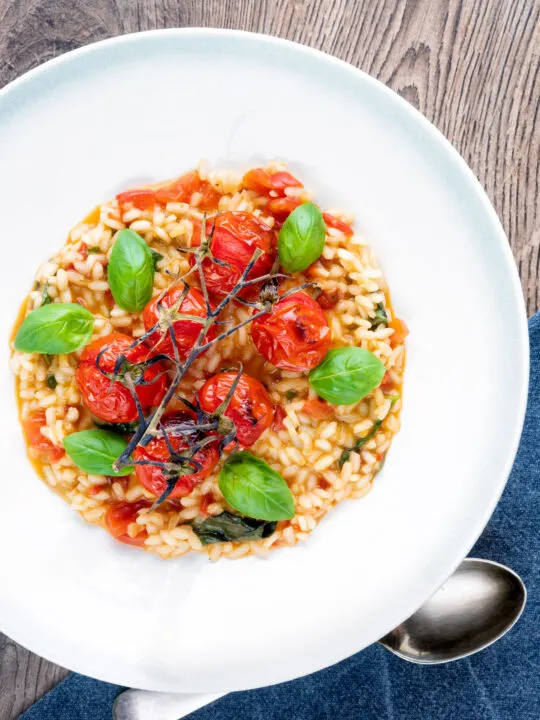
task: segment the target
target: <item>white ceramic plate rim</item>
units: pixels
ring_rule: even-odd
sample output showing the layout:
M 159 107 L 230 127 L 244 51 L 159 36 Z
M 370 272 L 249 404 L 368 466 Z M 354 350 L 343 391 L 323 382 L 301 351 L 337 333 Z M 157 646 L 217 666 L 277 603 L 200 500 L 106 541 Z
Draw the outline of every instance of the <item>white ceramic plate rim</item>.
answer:
M 465 537 L 453 553 L 454 561 L 441 567 L 438 575 L 432 578 L 429 584 L 410 594 L 409 602 L 403 609 L 402 620 L 411 614 L 448 576 L 468 552 L 486 525 L 500 497 L 511 469 L 518 445 L 526 409 L 528 380 L 528 334 L 525 308 L 520 282 L 507 238 L 495 212 L 482 188 L 465 162 L 453 147 L 426 118 L 391 90 L 351 65 L 313 49 L 279 38 L 240 31 L 199 28 L 156 30 L 111 38 L 75 50 L 53 59 L 34 69 L 14 81 L 0 91 L 0 103 L 9 101 L 10 93 L 31 80 L 46 74 L 50 68 L 69 63 L 74 56 L 91 55 L 105 45 L 136 43 L 143 37 L 156 38 L 163 35 L 194 36 L 205 38 L 221 35 L 241 38 L 247 35 L 255 37 L 261 43 L 284 47 L 294 45 L 296 51 L 339 67 L 343 73 L 361 75 L 364 82 L 377 86 L 378 90 L 385 93 L 421 126 L 422 130 L 443 146 L 449 159 L 471 182 L 487 216 L 492 224 L 505 260 L 506 268 L 511 279 L 516 307 L 521 310 L 518 331 L 518 341 L 515 351 L 516 364 L 515 369 L 520 379 L 520 393 L 516 399 L 515 424 L 508 442 L 508 450 L 497 480 L 493 482 L 493 492 L 491 500 L 477 516 L 475 524 L 471 524 Z M 0 618 L 2 630 L 15 640 L 49 660 L 100 679 L 121 684 L 130 684 L 130 679 L 121 667 L 111 672 L 101 673 L 94 665 L 87 663 L 83 654 L 79 655 L 75 663 L 68 653 L 58 652 L 40 638 L 28 634 L 23 623 L 14 618 Z M 344 658 L 348 653 L 327 658 L 329 665 Z M 154 683 L 146 686 L 143 681 L 139 686 L 151 689 L 171 689 L 169 685 L 157 688 Z M 240 680 L 236 688 L 243 687 Z M 323 667 L 320 663 L 313 670 Z M 280 676 L 277 681 L 286 679 Z

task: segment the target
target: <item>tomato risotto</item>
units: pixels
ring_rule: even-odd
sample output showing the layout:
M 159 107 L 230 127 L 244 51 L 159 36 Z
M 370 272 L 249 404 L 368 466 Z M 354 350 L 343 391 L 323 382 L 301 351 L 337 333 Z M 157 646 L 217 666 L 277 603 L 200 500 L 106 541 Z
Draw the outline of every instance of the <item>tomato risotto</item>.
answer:
M 275 163 L 243 174 L 192 171 L 172 181 L 130 189 L 100 206 L 70 232 L 66 244 L 37 270 L 34 287 L 23 307 L 14 332 L 12 362 L 29 456 L 45 481 L 89 522 L 104 527 L 114 539 L 170 559 L 192 551 L 206 552 L 212 559 L 260 554 L 303 540 L 338 501 L 365 496 L 381 467 L 399 423 L 407 327 L 393 312 L 387 286 L 372 250 L 354 230 L 351 217 L 333 209 L 324 210 L 284 165 Z

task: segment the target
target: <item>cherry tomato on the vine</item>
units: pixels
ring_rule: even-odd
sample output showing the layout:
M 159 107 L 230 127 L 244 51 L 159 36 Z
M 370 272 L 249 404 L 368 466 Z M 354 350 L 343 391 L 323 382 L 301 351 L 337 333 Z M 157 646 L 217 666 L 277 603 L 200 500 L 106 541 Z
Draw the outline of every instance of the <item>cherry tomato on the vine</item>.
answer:
M 203 326 L 201 322 L 184 318 L 173 321 L 172 325 L 180 358 L 182 359 L 187 356 L 197 340 Z M 182 294 L 184 287 L 182 283 L 168 289 L 163 297 L 157 297 L 150 301 L 143 311 L 143 320 L 147 332 L 161 320 L 158 305 L 168 308 L 175 306 Z M 200 318 L 207 318 L 206 305 L 202 292 L 196 288 L 191 288 L 177 309 L 178 313 L 190 315 Z M 154 353 L 164 353 L 174 359 L 173 346 L 168 326 L 164 325 L 163 327 L 158 327 L 146 340 Z M 205 343 L 216 337 L 216 327 L 212 326 L 205 337 Z M 214 309 L 213 302 L 211 308 Z
M 320 305 L 304 292 L 298 291 L 276 302 L 270 312 L 260 316 L 251 322 L 251 334 L 255 345 L 264 358 L 277 367 L 290 371 L 303 372 L 311 369 L 320 363 L 330 348 L 331 338 L 330 328 Z
M 224 264 L 219 264 L 210 257 L 203 258 L 202 265 L 204 277 L 208 291 L 217 296 L 225 296 L 233 290 L 257 249 L 261 250 L 262 254 L 256 261 L 246 279 L 253 280 L 269 273 L 274 263 L 276 252 L 275 234 L 273 230 L 252 213 L 231 211 L 222 213 L 206 221 L 206 234 L 209 235 L 213 227 L 213 233 L 210 248 L 213 256 Z M 260 288 L 255 282 L 239 293 L 239 297 L 247 298 L 256 296 Z M 195 225 L 191 246 L 199 246 L 201 241 L 201 226 Z M 191 254 L 190 259 L 191 266 L 195 264 L 195 258 Z
M 145 460 L 166 463 L 171 461 L 170 447 L 176 454 L 189 449 L 188 438 L 190 433 L 185 426 L 193 425 L 193 442 L 197 442 L 197 432 L 193 415 L 185 410 L 164 415 L 161 422 L 168 440 L 162 435 L 153 439 L 144 447 L 139 445 L 132 454 L 135 462 Z M 195 486 L 211 473 L 220 458 L 217 446 L 218 435 L 215 442 L 206 445 L 194 454 L 193 460 L 201 466 L 199 470 L 194 467 L 194 473 L 184 473 L 179 475 L 174 489 L 168 498 L 182 497 L 190 494 Z M 160 466 L 154 465 L 141 465 L 135 464 L 135 469 L 138 479 L 144 487 L 157 497 L 163 494 L 167 488 L 167 481 L 168 477 Z
M 84 349 L 76 374 L 76 381 L 84 402 L 90 411 L 97 417 L 111 423 L 122 423 L 135 421 L 138 416 L 136 404 L 129 389 L 119 380 L 114 382 L 102 372 L 113 373 L 115 369 L 115 364 L 119 356 L 123 355 L 129 363 L 138 363 L 146 360 L 150 353 L 149 348 L 142 343 L 130 350 L 134 339 L 121 333 L 113 333 L 95 341 Z M 136 385 L 136 393 L 144 412 L 153 406 L 157 406 L 166 392 L 167 378 L 163 373 L 165 369 L 161 363 L 157 363 L 145 369 L 144 380 L 150 384 Z M 103 351 L 99 361 L 98 370 L 98 355 Z
M 238 442 L 243 446 L 251 446 L 273 422 L 274 410 L 271 399 L 264 385 L 256 379 L 243 373 L 226 410 L 225 416 L 234 422 L 236 429 Z M 202 409 L 206 412 L 213 413 L 226 398 L 229 391 L 237 376 L 237 372 L 222 372 L 208 379 L 198 392 L 199 401 Z

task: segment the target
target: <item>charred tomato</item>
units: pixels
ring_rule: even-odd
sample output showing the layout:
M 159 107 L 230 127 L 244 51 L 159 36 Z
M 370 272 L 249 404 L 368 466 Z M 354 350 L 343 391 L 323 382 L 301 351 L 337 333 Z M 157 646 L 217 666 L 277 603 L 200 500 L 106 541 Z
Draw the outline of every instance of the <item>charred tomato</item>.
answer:
M 234 422 L 236 430 L 236 436 L 239 444 L 246 447 L 252 445 L 273 422 L 274 412 L 272 401 L 264 385 L 256 379 L 246 374 L 242 374 L 224 415 Z M 207 380 L 198 393 L 199 401 L 202 409 L 208 413 L 214 413 L 224 401 L 237 377 L 237 372 L 224 372 L 216 375 Z
M 170 308 L 176 305 L 180 299 L 184 290 L 183 283 L 168 289 L 164 296 L 153 299 L 145 308 L 143 312 L 143 319 L 146 331 L 148 331 L 161 321 L 159 307 Z M 180 358 L 185 358 L 193 347 L 201 331 L 202 324 L 196 320 L 182 319 L 172 321 L 173 330 Z M 177 309 L 178 314 L 189 315 L 199 318 L 207 318 L 206 306 L 203 294 L 196 288 L 190 288 Z M 168 325 L 156 329 L 146 340 L 154 352 L 167 354 L 173 359 L 174 355 L 172 342 Z M 216 334 L 215 326 L 210 328 L 205 338 L 206 342 L 214 338 Z
M 253 280 L 270 272 L 274 263 L 276 253 L 275 244 L 275 234 L 272 229 L 253 214 L 245 212 L 224 212 L 206 221 L 206 235 L 212 234 L 210 245 L 212 257 L 207 257 L 202 260 L 202 269 L 208 291 L 216 296 L 226 296 L 233 290 L 257 249 L 261 250 L 262 254 L 256 261 L 246 279 Z M 248 298 L 256 296 L 260 287 L 256 283 L 239 292 L 239 297 Z M 192 247 L 201 245 L 201 226 L 195 226 L 192 241 Z M 196 264 L 192 253 L 190 260 L 191 265 Z
M 90 411 L 97 417 L 111 423 L 123 423 L 135 421 L 138 417 L 136 404 L 129 389 L 120 380 L 114 381 L 105 373 L 114 373 L 117 359 L 123 355 L 128 363 L 138 363 L 147 360 L 150 353 L 149 348 L 142 343 L 132 349 L 133 338 L 121 333 L 112 333 L 93 342 L 83 351 L 76 374 L 76 381 L 84 402 Z M 136 393 L 143 411 L 159 404 L 166 391 L 167 379 L 164 373 L 165 367 L 160 363 L 156 363 L 145 370 L 143 377 L 145 384 L 136 385 Z
M 165 463 L 174 462 L 174 456 L 171 456 L 171 449 L 178 454 L 189 450 L 190 442 L 196 442 L 201 436 L 197 429 L 193 415 L 187 411 L 180 411 L 164 415 L 161 422 L 163 428 L 161 435 L 151 440 L 145 447 L 139 446 L 134 450 L 133 457 L 135 463 L 142 461 Z M 193 459 L 200 467 L 192 473 L 185 472 L 177 477 L 175 486 L 168 498 L 182 497 L 190 494 L 195 486 L 210 474 L 219 460 L 218 439 L 216 435 L 216 442 L 206 445 L 193 455 Z M 136 473 L 141 484 L 155 496 L 160 497 L 166 490 L 170 475 L 165 472 L 163 468 L 158 465 L 145 465 L 135 464 Z
M 264 358 L 277 367 L 288 371 L 303 372 L 311 369 L 320 363 L 330 348 L 331 336 L 330 328 L 320 305 L 307 294 L 299 291 L 277 301 L 271 311 L 254 319 L 251 325 L 251 334 L 255 345 Z

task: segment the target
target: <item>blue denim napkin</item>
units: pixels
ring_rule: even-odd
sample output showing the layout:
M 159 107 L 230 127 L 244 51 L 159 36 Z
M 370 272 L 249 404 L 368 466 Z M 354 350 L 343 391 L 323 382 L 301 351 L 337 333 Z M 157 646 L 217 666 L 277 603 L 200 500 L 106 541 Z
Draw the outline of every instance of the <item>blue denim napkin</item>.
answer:
M 540 313 L 530 319 L 531 375 L 527 416 L 519 450 L 506 490 L 489 524 L 470 555 L 498 560 L 515 569 L 525 581 L 529 594 L 528 604 L 522 617 L 514 629 L 493 646 L 470 658 L 440 666 L 413 665 L 400 660 L 376 644 L 332 667 L 301 679 L 263 689 L 231 694 L 189 716 L 196 720 L 393 720 L 540 720 L 540 358 Z M 21 716 L 21 720 L 110 720 L 113 700 L 123 688 L 73 674 Z

